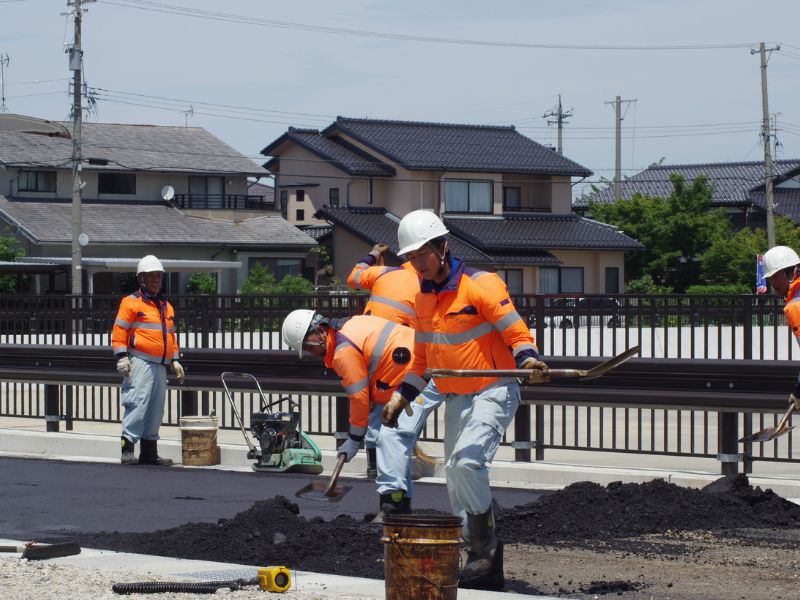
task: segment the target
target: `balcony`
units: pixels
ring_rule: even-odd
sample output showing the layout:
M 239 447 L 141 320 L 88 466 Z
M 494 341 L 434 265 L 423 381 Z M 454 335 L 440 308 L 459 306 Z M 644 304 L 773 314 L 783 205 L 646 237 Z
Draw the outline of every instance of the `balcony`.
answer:
M 513 204 L 503 203 L 503 213 L 527 213 L 547 214 L 552 212 L 550 207 L 539 207 L 521 206 L 511 203 Z
M 276 210 L 275 199 L 269 199 L 264 196 L 258 195 L 230 194 L 176 194 L 172 201 L 180 209 L 210 209 L 233 210 Z

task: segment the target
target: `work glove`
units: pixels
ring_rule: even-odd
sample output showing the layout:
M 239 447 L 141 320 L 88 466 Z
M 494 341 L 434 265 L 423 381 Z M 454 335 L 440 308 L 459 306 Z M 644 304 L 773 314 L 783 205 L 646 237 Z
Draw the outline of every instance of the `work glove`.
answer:
M 389 401 L 385 406 L 381 415 L 381 420 L 382 424 L 388 427 L 397 427 L 399 415 L 401 410 L 405 410 L 408 416 L 413 416 L 413 410 L 407 400 L 403 397 L 399 391 L 394 391 Z
M 533 384 L 546 383 L 550 381 L 549 368 L 545 363 L 532 357 L 527 357 L 519 367 L 523 369 L 533 369 L 531 373 L 523 379 L 525 383 Z
M 789 398 L 788 405 L 793 405 L 796 411 L 800 412 L 800 398 L 796 397 L 793 392 Z
M 384 254 L 389 248 L 388 244 L 378 243 L 373 246 L 373 247 L 370 253 L 373 257 L 378 258 Z
M 345 454 L 345 462 L 350 462 L 356 455 L 360 447 L 362 440 L 354 438 L 350 435 L 337 450 L 338 455 Z
M 179 383 L 183 385 L 185 378 L 185 372 L 182 366 L 177 360 L 173 360 L 171 364 L 171 368 L 177 378 Z
M 117 362 L 116 367 L 117 371 L 125 377 L 129 377 L 131 372 L 131 365 L 129 357 L 123 355 Z

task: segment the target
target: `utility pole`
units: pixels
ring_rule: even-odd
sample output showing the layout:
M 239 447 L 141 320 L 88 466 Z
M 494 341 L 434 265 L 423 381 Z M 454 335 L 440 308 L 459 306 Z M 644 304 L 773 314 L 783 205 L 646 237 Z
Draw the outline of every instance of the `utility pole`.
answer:
M 605 104 L 613 104 L 615 107 L 615 124 L 616 128 L 615 141 L 615 198 L 618 199 L 622 196 L 621 157 L 621 125 L 623 118 L 621 109 L 622 103 L 633 103 L 638 100 L 634 99 L 622 100 L 620 96 L 616 96 L 615 100 L 605 102 Z
M 5 69 L 9 66 L 10 60 L 7 53 L 4 55 L 0 53 L 0 112 L 9 112 L 6 104 L 5 89 L 6 85 L 5 76 Z
M 572 109 L 566 112 L 562 111 L 561 94 L 558 94 L 558 104 L 556 108 L 552 109 L 544 114 L 543 118 L 547 119 L 549 117 L 555 117 L 555 120 L 547 120 L 548 125 L 557 124 L 557 136 L 558 134 L 557 150 L 558 154 L 562 154 L 563 147 L 562 142 L 562 138 L 563 124 L 565 120 L 573 115 Z
M 762 120 L 761 135 L 764 148 L 765 170 L 765 195 L 768 248 L 776 246 L 774 216 L 774 203 L 772 173 L 771 142 L 771 133 L 769 117 L 767 75 L 767 52 L 781 50 L 779 45 L 769 49 L 765 49 L 765 42 L 760 42 L 758 51 L 751 49 L 751 55 L 758 52 L 760 56 L 762 111 Z
M 72 106 L 73 118 L 72 151 L 73 180 L 72 199 L 72 259 L 71 263 L 72 289 L 72 295 L 82 295 L 82 250 L 80 242 L 80 236 L 82 232 L 81 203 L 81 163 L 82 159 L 81 136 L 82 114 L 81 98 L 82 86 L 82 66 L 81 27 L 82 15 L 81 0 L 72 0 L 67 2 L 74 7 L 74 39 L 72 47 L 68 49 L 69 57 L 69 68 L 73 73 L 73 102 Z

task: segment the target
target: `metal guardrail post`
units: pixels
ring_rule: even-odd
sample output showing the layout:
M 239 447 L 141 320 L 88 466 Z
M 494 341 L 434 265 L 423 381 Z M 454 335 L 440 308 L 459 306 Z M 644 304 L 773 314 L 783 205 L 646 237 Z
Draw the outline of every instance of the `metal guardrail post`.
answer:
M 534 408 L 535 422 L 535 461 L 544 461 L 544 451 L 545 447 L 544 443 L 545 435 L 545 420 L 544 418 L 545 406 L 536 404 Z
M 738 453 L 738 413 L 732 412 L 719 412 L 719 445 L 720 451 L 717 457 L 721 464 L 721 474 L 724 476 L 734 475 L 738 473 L 738 462 L 743 461 L 743 455 Z
M 45 410 L 46 432 L 59 432 L 61 416 L 60 413 L 60 386 L 56 384 L 45 384 Z
M 743 465 L 744 473 L 748 475 L 752 473 L 753 465 L 752 450 L 753 442 L 744 442 Z M 752 432 L 753 420 L 753 414 L 748 412 L 744 416 L 744 434 L 746 435 Z
M 530 409 L 530 405 L 521 404 L 517 409 L 514 418 L 514 444 L 513 442 L 515 461 L 520 462 L 531 462 L 531 449 L 533 446 L 531 438 Z
M 189 390 L 181 390 L 180 395 L 181 416 L 194 416 L 198 414 L 198 409 L 197 392 Z
M 349 398 L 342 396 L 336 396 L 335 403 L 336 408 L 335 427 L 335 431 L 334 436 L 336 440 L 336 447 L 338 450 L 339 447 L 347 437 L 349 430 Z
M 742 300 L 743 304 L 743 359 L 752 359 L 753 337 L 753 328 L 754 330 L 752 303 L 747 296 Z

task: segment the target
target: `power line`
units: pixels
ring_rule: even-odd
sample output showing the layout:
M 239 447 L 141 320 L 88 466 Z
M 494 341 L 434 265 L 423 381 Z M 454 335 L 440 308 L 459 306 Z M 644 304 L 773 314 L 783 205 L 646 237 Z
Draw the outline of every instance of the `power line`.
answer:
M 611 45 L 589 44 L 551 44 L 482 40 L 401 34 L 314 25 L 296 22 L 282 21 L 192 8 L 145 0 L 98 0 L 102 3 L 122 7 L 161 13 L 178 15 L 210 20 L 237 23 L 246 25 L 338 35 L 418 42 L 491 47 L 563 50 L 663 51 L 712 50 L 750 48 L 758 43 L 689 44 L 685 45 Z

